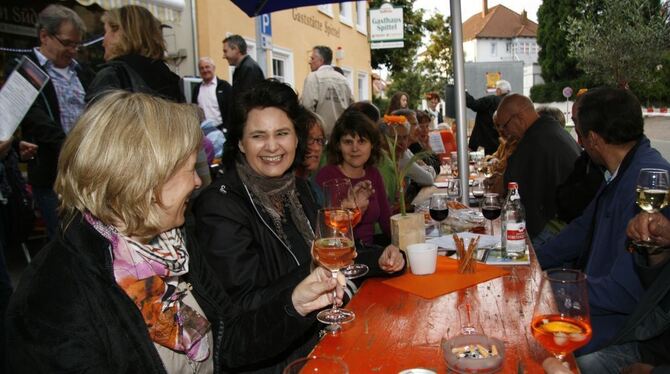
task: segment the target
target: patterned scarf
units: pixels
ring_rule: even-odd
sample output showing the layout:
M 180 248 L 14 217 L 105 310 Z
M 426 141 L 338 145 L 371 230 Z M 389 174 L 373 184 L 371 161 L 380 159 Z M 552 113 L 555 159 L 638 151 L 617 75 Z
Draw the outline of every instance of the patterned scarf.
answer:
M 210 328 L 208 320 L 193 309 L 183 303 L 183 299 L 191 288 L 190 283 L 179 283 L 179 277 L 188 273 L 188 257 L 181 231 L 177 228 L 162 233 L 149 244 L 141 244 L 119 233 L 114 227 L 106 225 L 87 212 L 83 216 L 97 231 L 111 243 L 113 254 L 113 269 L 116 282 L 134 302 L 141 312 L 153 342 L 175 351 L 185 353 L 192 361 L 203 361 L 209 357 L 209 343 L 206 335 Z
M 272 219 L 274 227 L 279 237 L 290 247 L 290 244 L 284 232 L 282 223 L 287 221 L 284 215 L 285 207 L 289 208 L 290 217 L 292 221 L 309 247 L 314 237 L 314 234 L 308 219 L 299 200 L 295 180 L 296 178 L 292 171 L 288 171 L 282 176 L 278 178 L 270 178 L 257 174 L 248 164 L 244 157 L 239 157 L 236 162 L 236 169 L 241 180 L 251 192 L 253 198 L 258 204 L 262 206 Z

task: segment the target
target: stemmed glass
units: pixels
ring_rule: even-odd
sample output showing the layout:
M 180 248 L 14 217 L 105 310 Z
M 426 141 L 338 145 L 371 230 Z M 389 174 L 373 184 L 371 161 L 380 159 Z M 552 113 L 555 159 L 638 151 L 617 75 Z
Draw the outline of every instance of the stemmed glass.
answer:
M 324 208 L 336 208 L 345 209 L 351 214 L 351 226 L 354 227 L 361 221 L 362 217 L 361 211 L 356 202 L 356 198 L 349 178 L 337 178 L 325 182 L 323 186 L 324 198 Z M 367 265 L 354 263 L 340 270 L 349 280 L 363 276 L 368 273 L 369 269 Z
M 493 221 L 498 218 L 501 214 L 501 205 L 498 193 L 484 193 L 484 199 L 482 203 L 482 213 L 485 218 L 490 221 L 490 235 L 494 235 L 494 230 Z
M 436 193 L 431 196 L 429 207 L 429 213 L 432 219 L 438 222 L 438 234 L 441 238 L 442 234 L 442 223 L 448 216 L 449 211 L 448 202 L 448 195 L 441 193 Z
M 565 269 L 551 269 L 543 272 L 535 304 L 531 326 L 533 336 L 543 347 L 558 359 L 563 360 L 565 356 L 588 343 L 592 335 L 592 330 L 590 321 L 586 275 L 579 270 Z
M 644 168 L 640 170 L 637 180 L 636 192 L 637 196 L 636 202 L 641 209 L 648 213 L 653 213 L 659 211 L 668 205 L 669 176 L 667 171 L 663 169 Z M 637 250 L 652 251 L 659 246 L 653 241 L 633 241 L 632 246 Z
M 485 184 L 484 186 L 484 181 L 481 179 L 477 179 L 473 181 L 473 184 L 471 190 L 472 193 L 474 198 L 476 199 L 478 203 L 481 203 L 481 198 L 483 198 L 486 191 Z
M 311 356 L 298 359 L 289 364 L 283 371 L 283 374 L 294 374 L 317 373 L 348 374 L 349 373 L 347 365 L 339 358 L 321 356 L 323 357 Z
M 327 208 L 318 210 L 316 229 L 312 252 L 315 260 L 322 266 L 331 271 L 332 277 L 336 279 L 340 269 L 353 263 L 355 252 L 354 240 L 351 225 L 351 217 L 348 211 L 344 209 L 339 209 Z M 327 310 L 322 311 L 317 314 L 317 320 L 326 324 L 339 324 L 352 321 L 355 317 L 354 313 L 346 309 L 338 308 L 334 301 L 332 308 Z M 335 301 L 337 291 L 333 290 L 333 298 Z
M 447 195 L 449 196 L 450 200 L 457 200 L 461 195 L 461 183 L 460 179 L 452 178 L 454 179 L 449 179 L 447 182 Z

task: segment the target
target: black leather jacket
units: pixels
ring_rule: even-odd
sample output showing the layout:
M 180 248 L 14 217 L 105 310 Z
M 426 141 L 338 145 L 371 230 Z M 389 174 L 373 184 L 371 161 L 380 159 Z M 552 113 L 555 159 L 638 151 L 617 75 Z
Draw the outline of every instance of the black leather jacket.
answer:
M 7 309 L 6 324 L 9 373 L 89 372 L 94 373 L 165 373 L 165 369 L 154 346 L 139 310 L 134 303 L 116 283 L 113 273 L 111 249 L 108 242 L 78 214 L 55 240 L 42 250 L 24 273 Z M 212 326 L 214 339 L 213 348 L 215 373 L 238 372 L 236 368 L 276 354 L 282 347 L 275 343 L 280 340 L 290 341 L 303 334 L 315 321 L 314 316 L 300 317 L 292 306 L 290 288 L 266 299 L 262 307 L 253 311 L 242 311 L 235 306 L 216 280 L 192 240 L 186 239 L 189 250 L 189 272 L 184 279 L 193 286 L 193 294 Z

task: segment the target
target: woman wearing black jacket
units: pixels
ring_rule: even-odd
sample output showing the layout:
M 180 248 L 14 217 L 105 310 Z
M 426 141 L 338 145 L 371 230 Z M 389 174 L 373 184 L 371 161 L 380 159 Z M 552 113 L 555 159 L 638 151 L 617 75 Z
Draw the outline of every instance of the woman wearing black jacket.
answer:
M 306 181 L 294 175 L 293 168 L 302 162 L 307 135 L 307 125 L 301 119 L 303 111 L 292 88 L 276 81 L 264 81 L 242 95 L 233 109 L 233 126 L 224 150 L 225 174 L 201 193 L 194 205 L 198 241 L 209 263 L 214 269 L 220 281 L 237 304 L 247 310 L 253 310 L 263 301 L 275 296 L 298 279 L 304 277 L 312 264 L 311 245 L 314 236 L 312 229 L 318 207 Z M 282 353 L 260 363 L 246 368 L 248 372 L 279 373 L 290 359 L 308 354 L 316 342 L 317 330 L 324 326 L 315 322 L 312 330 L 307 332 L 301 339 L 290 342 L 284 339 L 276 342 L 285 348 Z M 404 268 L 404 259 L 396 247 L 358 249 L 357 262 L 367 263 L 373 275 L 396 273 Z M 349 292 L 356 288 L 350 283 Z
M 311 312 L 332 303 L 330 292 L 336 287 L 327 270 L 320 268 L 259 304 L 255 311 L 245 311 L 233 304 L 204 261 L 190 237 L 182 228 L 187 201 L 193 189 L 200 187 L 200 180 L 194 170 L 195 154 L 201 143 L 202 135 L 195 112 L 188 107 L 143 94 L 116 92 L 103 97 L 84 113 L 67 139 L 60 156 L 56 190 L 61 197 L 63 222 L 58 238 L 43 249 L 24 274 L 10 302 L 6 317 L 9 368 L 10 373 L 67 372 L 118 373 L 206 373 L 237 372 L 239 367 L 273 356 L 283 348 L 275 343 L 281 339 L 289 342 L 302 336 L 315 320 Z

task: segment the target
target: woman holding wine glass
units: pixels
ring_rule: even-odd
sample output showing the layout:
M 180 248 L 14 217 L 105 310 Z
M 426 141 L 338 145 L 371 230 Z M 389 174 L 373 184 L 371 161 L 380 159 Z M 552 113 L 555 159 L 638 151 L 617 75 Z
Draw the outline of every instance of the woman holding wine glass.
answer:
M 299 105 L 296 93 L 290 86 L 274 81 L 263 81 L 238 98 L 232 112 L 232 125 L 224 151 L 225 173 L 203 191 L 194 204 L 197 237 L 210 266 L 214 268 L 219 280 L 235 302 L 244 310 L 254 310 L 265 300 L 308 274 L 313 263 L 311 252 L 318 206 L 305 179 L 295 177 L 294 167 L 302 162 L 307 135 L 305 122 L 301 120 L 305 109 Z M 360 251 L 357 260 L 370 266 L 370 275 L 377 276 L 396 272 L 404 267 L 404 261 L 397 248 L 391 246 L 375 251 Z M 305 334 L 302 341 L 292 344 L 286 344 L 284 353 L 248 371 L 268 370 L 285 367 L 290 360 L 304 356 L 313 348 L 322 325 L 314 324 L 311 333 Z M 354 288 L 347 287 L 346 291 L 351 297 Z

